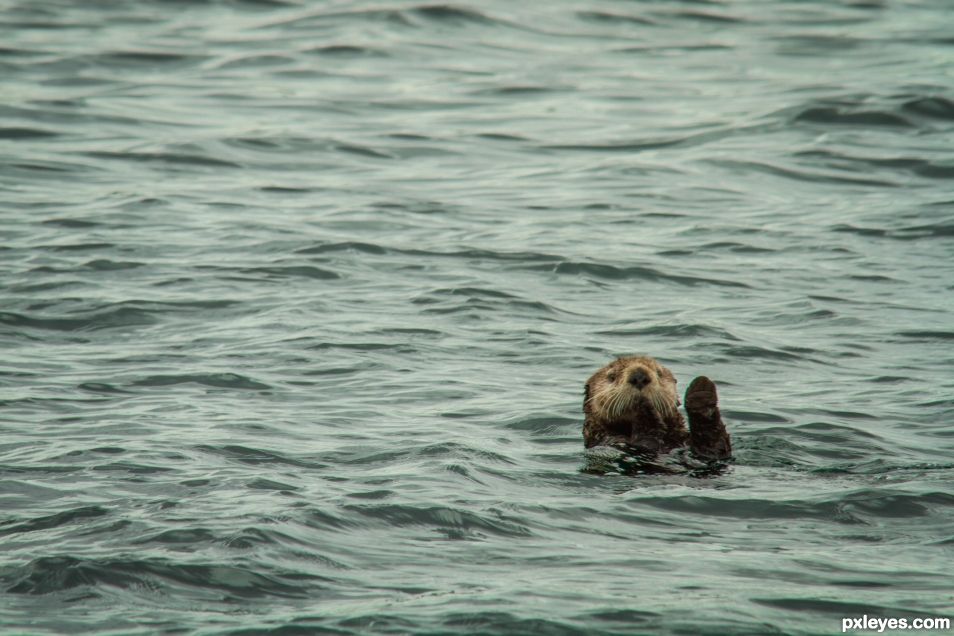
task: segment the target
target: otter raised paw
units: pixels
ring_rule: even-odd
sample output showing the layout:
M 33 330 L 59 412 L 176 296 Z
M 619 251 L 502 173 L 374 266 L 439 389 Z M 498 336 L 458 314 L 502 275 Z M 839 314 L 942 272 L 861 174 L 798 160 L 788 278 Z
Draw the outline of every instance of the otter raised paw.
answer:
M 722 420 L 718 406 L 718 398 L 715 384 L 707 377 L 701 376 L 694 379 L 685 393 L 685 408 L 689 418 L 690 434 L 690 449 L 693 455 L 704 460 L 723 460 L 731 457 L 731 444 L 728 432 Z

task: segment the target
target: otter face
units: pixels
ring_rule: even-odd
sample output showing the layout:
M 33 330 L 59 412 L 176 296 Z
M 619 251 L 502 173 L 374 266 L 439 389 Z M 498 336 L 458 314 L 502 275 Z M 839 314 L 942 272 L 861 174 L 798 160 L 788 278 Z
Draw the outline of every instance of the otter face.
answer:
M 668 369 L 650 357 L 639 356 L 619 358 L 596 372 L 586 384 L 584 410 L 587 415 L 605 423 L 620 421 L 638 409 L 648 407 L 662 419 L 676 417 L 679 404 L 675 377 Z

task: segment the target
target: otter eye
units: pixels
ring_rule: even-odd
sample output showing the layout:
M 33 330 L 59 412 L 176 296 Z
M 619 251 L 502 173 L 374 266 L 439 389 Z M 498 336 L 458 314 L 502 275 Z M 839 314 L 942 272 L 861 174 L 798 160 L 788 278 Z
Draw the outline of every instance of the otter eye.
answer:
M 615 382 L 617 378 L 617 374 L 614 372 L 612 372 L 607 374 L 607 380 L 610 382 Z

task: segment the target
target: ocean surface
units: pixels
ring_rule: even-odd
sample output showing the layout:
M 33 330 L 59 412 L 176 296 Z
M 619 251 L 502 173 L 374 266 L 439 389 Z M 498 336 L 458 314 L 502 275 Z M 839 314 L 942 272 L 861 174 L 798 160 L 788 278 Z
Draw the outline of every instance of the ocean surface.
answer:
M 0 634 L 633 634 L 840 634 L 845 617 L 954 618 L 954 8 L 948 0 L 598 0 L 417 2 L 413 0 L 0 1 Z M 616 354 L 653 354 L 675 372 L 682 391 L 700 373 L 716 380 L 735 449 L 735 462 L 719 474 L 632 475 L 612 468 L 590 472 L 581 437 L 583 382 Z

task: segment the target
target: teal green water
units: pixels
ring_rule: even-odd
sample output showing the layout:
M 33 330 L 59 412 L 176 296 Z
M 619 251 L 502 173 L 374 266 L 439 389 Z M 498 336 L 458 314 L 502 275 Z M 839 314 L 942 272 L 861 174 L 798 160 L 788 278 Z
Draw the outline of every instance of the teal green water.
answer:
M 849 617 L 954 617 L 954 59 L 953 14 L 946 1 L 595 1 L 418 3 L 413 1 L 13 2 L 0 9 L 0 632 L 13 634 L 834 634 Z M 590 372 L 622 353 L 648 353 L 667 363 L 685 387 L 695 374 L 716 380 L 737 455 L 731 469 L 716 476 L 584 474 L 581 391 Z

